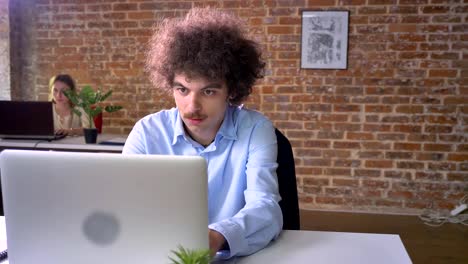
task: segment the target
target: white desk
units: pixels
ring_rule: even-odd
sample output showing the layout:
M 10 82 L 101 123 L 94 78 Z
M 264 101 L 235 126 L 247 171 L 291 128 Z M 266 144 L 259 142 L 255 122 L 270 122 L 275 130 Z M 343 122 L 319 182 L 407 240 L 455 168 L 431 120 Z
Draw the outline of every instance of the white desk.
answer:
M 78 151 L 101 152 L 110 152 L 121 153 L 123 146 L 114 145 L 92 144 L 86 144 L 82 135 L 77 137 L 66 137 L 62 139 L 58 140 L 51 141 L 41 140 L 7 139 L 0 139 L 0 151 L 4 149 L 23 149 L 46 150 L 69 151 Z M 125 136 L 108 134 L 99 134 L 97 140 L 98 143 L 114 139 L 122 141 L 127 137 Z
M 371 264 L 377 263 L 382 264 L 401 264 L 412 263 L 398 235 L 356 233 L 334 232 L 308 231 L 283 231 L 277 240 L 273 242 L 266 248 L 250 256 L 246 257 L 235 258 L 228 261 L 217 261 L 216 264 L 253 264 L 264 263 L 285 264 L 316 263 L 337 264 L 348 263 Z M 5 248 L 6 242 L 5 218 L 0 216 L 0 243 L 1 249 Z M 8 263 L 8 261 L 2 263 Z
M 244 264 L 265 263 L 285 264 L 308 263 L 314 263 L 341 264 L 345 263 L 368 264 L 401 264 L 412 263 L 398 235 L 354 233 L 336 232 L 308 231 L 296 231 L 288 230 L 281 233 L 280 237 L 266 248 L 250 256 L 241 258 L 237 258 L 227 262 L 228 263 Z

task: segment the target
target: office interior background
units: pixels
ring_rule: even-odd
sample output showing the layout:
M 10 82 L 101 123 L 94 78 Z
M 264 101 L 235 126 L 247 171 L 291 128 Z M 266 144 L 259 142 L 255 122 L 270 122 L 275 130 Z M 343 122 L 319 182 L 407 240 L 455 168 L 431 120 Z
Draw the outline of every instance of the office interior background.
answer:
M 253 37 L 261 43 L 267 64 L 266 76 L 254 87 L 254 93 L 245 105 L 266 114 L 292 143 L 295 156 L 300 208 L 362 212 L 417 213 L 429 206 L 438 210 L 451 210 L 468 191 L 468 20 L 468 0 L 262 0 L 218 1 L 81 0 L 0 0 L 0 98 L 17 100 L 47 100 L 49 78 L 58 73 L 69 73 L 80 88 L 88 84 L 96 88 L 111 89 L 115 92 L 109 102 L 125 106 L 124 110 L 104 116 L 104 133 L 128 134 L 135 122 L 146 115 L 174 105 L 171 96 L 160 92 L 151 85 L 143 68 L 148 39 L 156 22 L 165 17 L 181 16 L 194 6 L 210 6 L 234 12 L 245 20 Z M 303 10 L 349 10 L 349 24 L 347 69 L 336 70 L 304 69 L 300 65 L 301 43 L 301 15 Z

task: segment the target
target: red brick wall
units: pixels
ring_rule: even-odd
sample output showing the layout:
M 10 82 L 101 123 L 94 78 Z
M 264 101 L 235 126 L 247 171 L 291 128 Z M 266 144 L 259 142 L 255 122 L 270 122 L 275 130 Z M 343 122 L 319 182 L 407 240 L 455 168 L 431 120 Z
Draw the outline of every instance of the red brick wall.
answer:
M 67 72 L 76 78 L 80 87 L 86 84 L 115 90 L 111 102 L 123 105 L 126 110 L 104 117 L 105 132 L 128 133 L 135 121 L 147 114 L 173 105 L 172 100 L 152 88 L 143 69 L 144 53 L 153 22 L 160 18 L 183 14 L 190 7 L 210 5 L 234 11 L 247 20 L 255 36 L 264 46 L 269 70 L 266 77 L 258 86 L 248 105 L 265 113 L 288 136 L 294 147 L 301 204 L 301 208 L 311 208 L 371 211 L 416 212 L 432 203 L 435 208 L 451 208 L 468 190 L 468 145 L 467 141 L 468 101 L 467 90 L 468 64 L 468 0 L 317 0 L 187 1 L 101 0 L 36 0 L 35 5 L 15 9 L 14 17 L 20 16 L 27 9 L 33 9 L 30 46 L 33 51 L 32 67 L 24 67 L 22 74 L 32 78 L 36 99 L 46 99 L 48 77 L 60 72 Z M 324 70 L 300 69 L 301 10 L 350 10 L 348 70 Z

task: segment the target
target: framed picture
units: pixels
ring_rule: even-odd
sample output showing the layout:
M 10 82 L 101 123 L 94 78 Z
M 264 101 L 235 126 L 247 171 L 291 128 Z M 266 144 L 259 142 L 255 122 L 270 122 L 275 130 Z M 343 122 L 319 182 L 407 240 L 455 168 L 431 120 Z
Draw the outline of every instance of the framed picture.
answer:
M 301 49 L 301 68 L 316 69 L 347 69 L 348 33 L 349 11 L 302 11 L 302 26 Z

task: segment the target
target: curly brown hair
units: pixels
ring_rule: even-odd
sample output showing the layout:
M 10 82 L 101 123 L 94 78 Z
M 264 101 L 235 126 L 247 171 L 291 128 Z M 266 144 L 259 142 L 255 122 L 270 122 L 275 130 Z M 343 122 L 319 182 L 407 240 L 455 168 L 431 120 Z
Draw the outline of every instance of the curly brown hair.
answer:
M 171 92 L 175 74 L 183 73 L 191 77 L 201 77 L 213 80 L 225 80 L 228 88 L 229 103 L 238 105 L 252 92 L 252 88 L 258 78 L 262 78 L 265 64 L 261 56 L 261 52 L 258 44 L 249 38 L 243 21 L 231 14 L 210 8 L 192 8 L 184 18 L 165 19 L 155 28 L 155 32 L 150 40 L 146 65 L 146 69 L 149 73 L 153 85 Z

